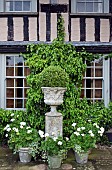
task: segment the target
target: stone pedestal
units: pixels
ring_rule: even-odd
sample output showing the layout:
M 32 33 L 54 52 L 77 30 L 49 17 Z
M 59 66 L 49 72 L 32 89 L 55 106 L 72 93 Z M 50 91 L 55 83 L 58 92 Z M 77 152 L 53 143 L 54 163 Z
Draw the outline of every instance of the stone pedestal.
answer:
M 63 126 L 62 121 L 63 123 L 63 118 L 62 114 L 57 112 L 58 113 L 53 114 L 50 112 L 48 113 L 46 113 L 45 118 L 45 132 L 49 134 L 51 136 L 56 136 L 54 137 L 62 136 L 62 135 L 63 131 L 62 133 Z

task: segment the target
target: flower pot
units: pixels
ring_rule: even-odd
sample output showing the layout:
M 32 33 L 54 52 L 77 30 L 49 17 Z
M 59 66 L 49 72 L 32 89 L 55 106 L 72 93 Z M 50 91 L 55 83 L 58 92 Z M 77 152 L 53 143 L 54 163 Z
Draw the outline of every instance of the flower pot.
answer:
M 56 106 L 61 105 L 63 103 L 63 99 L 64 93 L 66 90 L 66 88 L 60 87 L 41 87 L 44 94 L 44 101 L 47 105 Z
M 57 155 L 51 156 L 48 155 L 48 165 L 50 169 L 55 169 L 60 168 L 62 159 L 61 157 Z
M 87 163 L 88 159 L 88 152 L 83 152 L 79 153 L 75 152 L 75 154 L 76 162 L 80 164 L 84 164 Z
M 29 148 L 20 148 L 19 150 L 19 154 L 20 162 L 25 163 L 27 163 L 31 161 L 31 157 L 32 157 L 29 153 Z

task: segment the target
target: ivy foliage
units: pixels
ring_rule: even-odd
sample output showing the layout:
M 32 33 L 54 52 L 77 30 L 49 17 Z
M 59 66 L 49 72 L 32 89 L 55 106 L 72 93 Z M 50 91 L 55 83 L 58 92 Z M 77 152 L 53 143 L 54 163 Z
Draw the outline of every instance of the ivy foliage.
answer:
M 23 55 L 26 61 L 26 65 L 28 65 L 31 71 L 31 74 L 27 77 L 27 81 L 30 88 L 28 91 L 27 108 L 27 113 L 29 117 L 29 120 L 32 125 L 38 127 L 36 128 L 44 129 L 45 123 L 45 114 L 48 110 L 49 112 L 49 108 L 46 104 L 45 106 L 43 96 L 41 89 L 39 85 L 38 75 L 46 68 L 52 65 L 55 66 L 60 66 L 69 76 L 69 84 L 66 91 L 64 99 L 64 103 L 60 106 L 59 107 L 60 112 L 63 114 L 63 121 L 65 129 L 65 133 L 69 133 L 69 126 L 73 121 L 80 105 L 82 107 L 80 99 L 80 95 L 82 83 L 83 74 L 86 70 L 86 66 L 84 62 L 85 59 L 91 61 L 96 57 L 96 58 L 99 56 L 95 56 L 91 53 L 86 52 L 83 48 L 82 51 L 77 51 L 75 47 L 70 43 L 68 43 L 64 42 L 64 37 L 63 20 L 61 16 L 58 23 L 59 24 L 58 29 L 58 37 L 50 44 L 45 43 L 35 44 L 37 45 L 33 44 L 27 46 L 27 53 Z

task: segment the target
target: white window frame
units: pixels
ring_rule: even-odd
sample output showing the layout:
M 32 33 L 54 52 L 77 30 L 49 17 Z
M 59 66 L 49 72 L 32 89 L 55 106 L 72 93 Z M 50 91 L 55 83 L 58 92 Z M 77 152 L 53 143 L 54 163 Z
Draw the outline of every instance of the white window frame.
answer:
M 31 1 L 31 10 L 29 11 L 7 11 L 6 8 L 6 2 L 9 1 L 11 0 L 9 0 L 0 0 L 0 12 L 4 12 L 13 13 L 17 12 L 15 13 L 23 13 L 28 12 L 26 13 L 30 12 L 28 13 L 33 12 L 37 12 L 37 0 L 12 0 L 13 1 Z
M 15 108 L 17 107 L 11 108 L 6 108 L 6 78 L 13 78 L 13 76 L 6 76 L 6 56 L 12 56 L 16 57 L 20 55 L 18 54 L 0 54 L 0 62 L 1 60 L 0 64 L 0 68 L 1 74 L 2 75 L 0 81 L 0 108 L 6 109 L 9 110 L 26 110 L 26 108 Z M 27 77 L 23 75 L 24 76 L 22 76 L 18 78 L 21 78 L 25 79 Z M 26 89 L 28 89 L 28 87 L 24 87 L 24 84 L 23 87 L 23 91 Z M 19 98 L 23 100 L 26 99 L 28 99 L 23 96 L 22 98 Z M 17 78 L 19 77 L 17 76 L 14 76 L 14 79 Z M 23 67 L 26 67 L 28 66 L 24 66 L 24 65 L 23 63 Z M 13 99 L 16 100 L 16 98 Z M 17 99 L 19 99 L 18 97 Z
M 110 92 L 109 80 L 110 66 L 110 62 L 109 58 L 108 60 L 105 60 L 104 58 L 102 58 L 98 60 L 95 60 L 93 63 L 94 66 L 90 67 L 92 66 L 88 66 L 87 68 L 92 68 L 94 69 L 94 73 L 95 71 L 95 62 L 103 62 L 102 67 L 102 76 L 100 77 L 86 77 L 86 71 L 83 78 L 84 80 L 91 79 L 92 79 L 94 83 L 94 81 L 98 79 L 102 80 L 102 88 L 95 88 L 95 84 L 93 83 L 93 87 L 87 88 L 86 85 L 86 81 L 84 81 L 84 87 L 82 87 L 82 90 L 84 90 L 84 96 L 87 97 L 86 94 L 86 89 L 90 89 L 93 90 L 93 94 L 94 92 L 93 97 L 93 98 L 87 100 L 90 100 L 94 102 L 97 100 L 104 100 L 104 103 L 106 107 L 107 107 L 110 100 L 110 94 L 109 96 Z M 94 97 L 95 95 L 95 89 L 103 90 L 102 91 L 102 98 L 96 98 Z M 93 74 L 95 75 L 95 73 Z
M 85 12 L 87 11 L 83 12 L 77 12 L 77 6 L 78 0 L 71 0 L 71 13 L 80 13 L 78 14 L 83 13 L 109 13 L 109 0 L 103 0 L 103 6 L 102 10 L 103 11 L 99 10 L 99 12 L 93 12 L 95 11 L 91 12 Z M 98 0 L 100 1 L 102 0 Z M 98 7 L 100 8 L 100 6 Z M 86 3 L 86 0 L 85 1 Z M 93 1 L 94 1 L 95 0 L 93 0 Z M 91 2 L 91 1 L 90 0 L 90 2 Z M 100 4 L 99 3 L 99 5 L 100 5 Z

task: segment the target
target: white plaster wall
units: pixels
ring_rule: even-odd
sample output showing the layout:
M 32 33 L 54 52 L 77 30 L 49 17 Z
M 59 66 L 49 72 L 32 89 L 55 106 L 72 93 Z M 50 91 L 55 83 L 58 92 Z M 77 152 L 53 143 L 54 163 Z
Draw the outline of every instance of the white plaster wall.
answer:
M 23 41 L 23 18 L 21 17 L 15 17 L 14 19 L 13 17 L 14 27 L 14 41 Z
M 46 41 L 46 13 L 39 13 L 39 40 L 42 41 Z
M 109 19 L 101 19 L 100 22 L 101 26 L 100 24 L 100 41 L 103 42 L 109 42 L 110 32 Z
M 30 17 L 29 20 L 29 41 L 37 41 L 37 18 Z
M 7 41 L 8 30 L 7 23 L 7 18 L 0 18 L 0 41 Z
M 95 35 L 94 37 L 95 33 L 95 22 L 94 18 L 87 18 L 86 21 L 86 41 L 95 41 Z
M 80 41 L 80 19 L 78 18 L 75 18 L 71 19 L 71 41 Z

